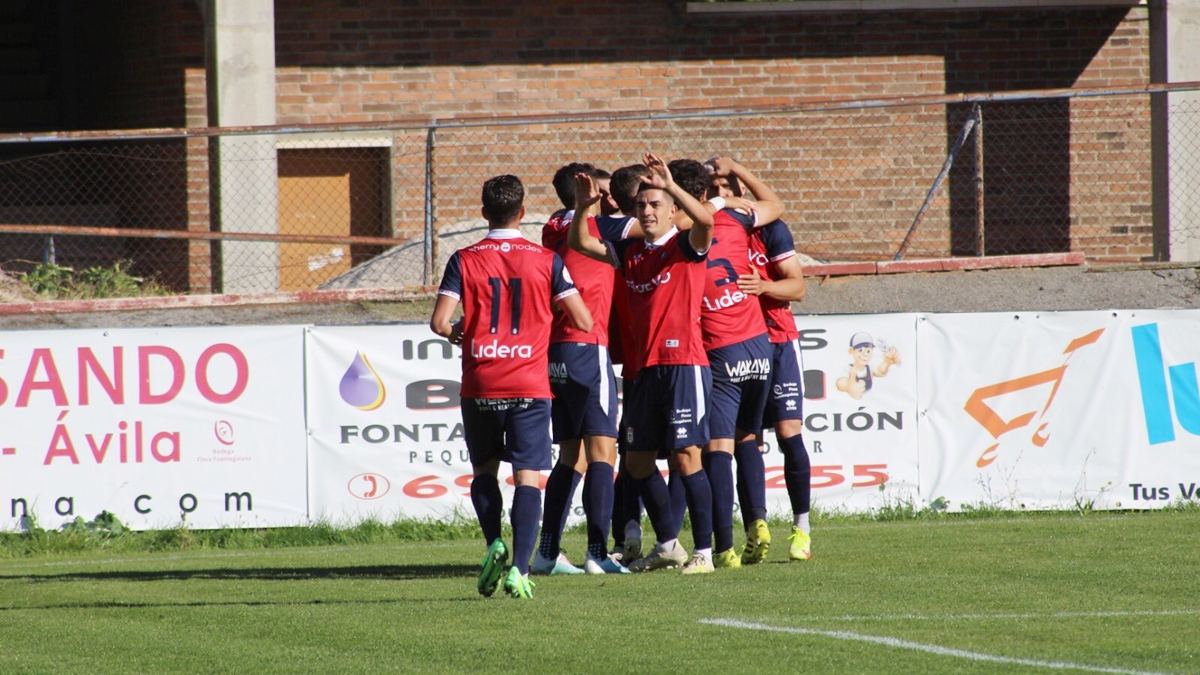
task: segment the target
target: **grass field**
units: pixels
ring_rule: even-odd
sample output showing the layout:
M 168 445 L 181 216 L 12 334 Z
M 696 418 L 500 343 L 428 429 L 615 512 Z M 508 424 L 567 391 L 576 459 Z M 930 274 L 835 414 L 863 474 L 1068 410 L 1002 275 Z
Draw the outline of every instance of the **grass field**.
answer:
M 13 534 L 0 552 L 0 673 L 366 673 L 385 672 L 724 673 L 1036 673 L 1056 671 L 1111 673 L 1200 673 L 1200 511 L 1191 509 L 1149 513 L 1095 513 L 873 522 L 844 518 L 822 519 L 814 528 L 814 560 L 804 563 L 785 563 L 787 527 L 773 527 L 777 544 L 765 565 L 688 578 L 668 571 L 644 575 L 539 577 L 533 601 L 481 597 L 474 591 L 482 540 L 199 550 L 195 547 L 151 553 L 89 549 L 75 553 L 12 553 Z M 580 552 L 583 538 L 573 533 L 564 542 L 569 551 Z

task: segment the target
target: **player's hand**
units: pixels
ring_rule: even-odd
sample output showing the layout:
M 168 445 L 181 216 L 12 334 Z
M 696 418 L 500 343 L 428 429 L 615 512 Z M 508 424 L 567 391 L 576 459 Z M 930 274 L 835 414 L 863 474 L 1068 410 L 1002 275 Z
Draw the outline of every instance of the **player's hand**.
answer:
M 461 319 L 453 323 L 451 327 L 451 332 L 447 339 L 452 345 L 461 345 L 463 342 L 463 320 Z
M 581 210 L 586 209 L 598 202 L 601 198 L 601 194 L 594 181 L 591 176 L 585 173 L 578 173 L 574 175 L 575 191 L 576 209 Z
M 757 203 L 740 197 L 727 197 L 725 200 L 725 208 L 733 209 L 744 213 L 748 215 L 754 215 Z
M 673 183 L 667 164 L 662 159 L 651 153 L 644 154 L 644 163 L 650 173 L 650 176 L 641 178 L 642 182 L 659 189 L 666 189 Z
M 713 167 L 713 172 L 716 176 L 725 177 L 731 175 L 736 164 L 733 159 L 726 157 L 718 156 L 710 159 L 707 163 Z
M 737 280 L 737 287 L 743 292 L 750 295 L 761 295 L 765 290 L 765 280 L 758 274 L 757 270 L 752 270 L 750 275 L 740 275 Z

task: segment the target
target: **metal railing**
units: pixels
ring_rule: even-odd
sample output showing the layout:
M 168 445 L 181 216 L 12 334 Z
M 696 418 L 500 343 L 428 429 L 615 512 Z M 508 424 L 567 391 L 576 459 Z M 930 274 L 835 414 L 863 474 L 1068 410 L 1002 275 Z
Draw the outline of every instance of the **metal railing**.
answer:
M 731 155 L 757 173 L 784 199 L 799 251 L 816 260 L 864 260 L 1081 251 L 1094 261 L 1160 260 L 1200 237 L 1200 124 L 1198 83 L 1099 90 L 1066 90 L 813 102 L 789 106 L 539 117 L 400 121 L 386 124 L 337 124 L 248 128 L 143 130 L 0 135 L 0 267 L 16 273 L 47 262 L 78 268 L 127 262 L 131 272 L 183 293 L 236 292 L 434 284 L 448 254 L 480 235 L 479 188 L 495 174 L 515 173 L 524 179 L 530 237 L 559 204 L 549 182 L 556 168 L 570 161 L 588 161 L 609 171 L 637 161 L 648 149 L 669 158 Z M 1152 116 L 1165 116 L 1166 143 L 1154 142 Z

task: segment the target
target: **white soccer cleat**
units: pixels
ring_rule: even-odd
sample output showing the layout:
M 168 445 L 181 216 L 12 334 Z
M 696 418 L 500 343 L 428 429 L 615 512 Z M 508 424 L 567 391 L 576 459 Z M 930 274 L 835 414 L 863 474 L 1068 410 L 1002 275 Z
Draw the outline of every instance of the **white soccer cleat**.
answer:
M 679 567 L 688 561 L 688 553 L 678 541 L 674 540 L 669 548 L 658 542 L 648 555 L 635 561 L 628 566 L 631 572 L 645 572 L 660 569 Z
M 584 571 L 588 574 L 600 575 L 603 574 L 629 574 L 630 570 L 615 560 L 610 556 L 598 561 L 594 559 L 589 555 L 585 561 L 584 566 Z
M 564 554 L 560 552 L 556 559 L 547 559 L 538 552 L 535 555 L 530 567 L 530 573 L 536 575 L 564 575 L 583 574 L 584 570 L 574 566 Z

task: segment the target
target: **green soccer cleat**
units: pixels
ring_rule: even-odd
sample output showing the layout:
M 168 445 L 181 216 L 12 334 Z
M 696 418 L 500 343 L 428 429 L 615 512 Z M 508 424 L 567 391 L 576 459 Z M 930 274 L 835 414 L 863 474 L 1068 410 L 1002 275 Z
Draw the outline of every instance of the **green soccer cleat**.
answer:
M 793 527 L 792 534 L 788 537 L 791 542 L 789 549 L 789 559 L 796 560 L 802 561 L 811 559 L 812 555 L 811 550 L 811 539 L 810 535 L 797 527 Z
M 727 550 L 713 555 L 713 564 L 715 568 L 731 568 L 740 569 L 742 565 L 740 558 L 733 548 Z
M 765 520 L 758 519 L 752 522 L 747 531 L 747 540 L 741 555 L 741 564 L 750 565 L 759 563 L 766 559 L 771 539 L 770 531 Z
M 531 599 L 533 596 L 533 589 L 535 585 L 526 575 L 522 575 L 516 567 L 511 567 L 504 581 L 505 591 L 510 597 L 520 599 Z
M 489 546 L 481 564 L 482 570 L 478 578 L 478 592 L 485 597 L 491 597 L 498 588 L 508 557 L 508 551 L 503 541 L 497 537 Z

